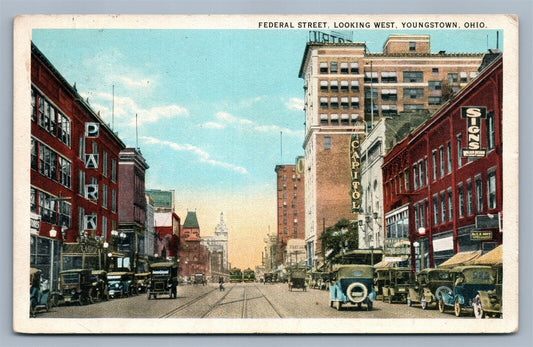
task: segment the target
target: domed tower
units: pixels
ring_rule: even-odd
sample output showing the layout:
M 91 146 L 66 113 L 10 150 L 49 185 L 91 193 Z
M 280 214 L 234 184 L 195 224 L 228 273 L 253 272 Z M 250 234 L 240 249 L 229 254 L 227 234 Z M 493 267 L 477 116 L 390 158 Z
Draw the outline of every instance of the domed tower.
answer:
M 220 221 L 218 225 L 216 226 L 215 231 L 215 238 L 222 247 L 223 249 L 223 269 L 224 271 L 228 270 L 228 229 L 225 222 L 223 212 L 221 212 L 220 215 Z

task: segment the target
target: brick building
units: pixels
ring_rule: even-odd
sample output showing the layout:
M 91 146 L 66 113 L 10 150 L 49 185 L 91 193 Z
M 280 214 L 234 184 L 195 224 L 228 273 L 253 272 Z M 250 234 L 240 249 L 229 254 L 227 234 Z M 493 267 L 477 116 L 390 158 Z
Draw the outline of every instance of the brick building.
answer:
M 148 269 L 146 256 L 144 248 L 146 213 L 145 172 L 149 167 L 139 149 L 131 148 L 124 148 L 119 155 L 119 187 L 120 191 L 119 200 L 119 209 L 118 213 L 119 219 L 118 232 L 124 237 L 120 237 L 119 252 L 125 255 L 124 260 L 133 271 L 144 272 Z
M 91 107 L 78 93 L 75 86 L 71 86 L 37 47 L 32 42 L 31 49 L 31 152 L 30 186 L 32 228 L 31 233 L 31 266 L 42 270 L 44 279 L 51 280 L 53 290 L 57 288 L 58 271 L 76 268 L 105 268 L 105 247 L 109 245 L 112 230 L 116 230 L 118 225 L 117 201 L 119 192 L 118 169 L 119 152 L 125 148 L 124 144 Z
M 173 260 L 177 260 L 178 254 L 179 240 L 181 233 L 181 219 L 175 212 L 154 212 L 154 228 L 155 232 L 154 239 L 154 257 L 159 258 Z
M 488 251 L 502 242 L 500 223 L 502 208 L 502 57 L 496 52 L 493 62 L 484 61 L 484 68 L 476 79 L 472 81 L 451 100 L 440 109 L 426 122 L 391 150 L 384 159 L 383 176 L 385 236 L 408 235 L 410 246 L 411 266 L 413 270 L 436 266 L 458 252 L 478 250 Z
M 297 157 L 295 165 L 276 165 L 275 170 L 276 174 L 277 198 L 277 245 L 275 255 L 277 265 L 285 264 L 287 259 L 287 244 L 290 239 L 305 239 L 305 221 L 304 186 L 303 157 Z
M 197 217 L 196 211 L 188 211 L 181 230 L 178 250 L 179 268 L 179 275 L 188 277 L 192 276 L 196 273 L 202 273 L 206 275 L 209 261 L 209 254 L 205 246 L 201 244 L 200 228 Z
M 394 116 L 403 111 L 427 109 L 433 111 L 474 78 L 483 58 L 483 54 L 435 53 L 430 52 L 430 35 L 392 35 L 386 40 L 382 53 L 368 53 L 364 43 L 350 42 L 337 43 L 319 42 L 308 42 L 303 57 L 299 75 L 304 81 L 306 122 L 306 133 L 304 142 L 305 156 L 305 212 L 306 216 L 305 237 L 308 249 L 309 266 L 315 265 L 315 259 L 323 258 L 319 238 L 324 229 L 343 218 L 350 220 L 357 219 L 357 214 L 351 212 L 350 182 L 351 178 L 349 144 L 353 133 L 364 135 L 383 116 Z

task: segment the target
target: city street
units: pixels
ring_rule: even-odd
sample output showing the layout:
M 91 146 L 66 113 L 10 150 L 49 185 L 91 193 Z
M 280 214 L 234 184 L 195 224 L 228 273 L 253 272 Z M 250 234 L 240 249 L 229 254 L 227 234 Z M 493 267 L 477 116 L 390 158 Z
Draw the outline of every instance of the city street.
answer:
M 225 284 L 225 291 L 219 291 L 217 284 L 199 285 L 183 285 L 178 287 L 178 299 L 170 299 L 165 296 L 161 296 L 156 299 L 148 300 L 146 294 L 124 298 L 113 299 L 107 302 L 100 302 L 84 306 L 75 305 L 54 307 L 49 312 L 38 314 L 37 318 L 439 318 L 456 319 L 452 308 L 441 314 L 436 308 L 422 310 L 418 304 L 410 308 L 405 304 L 390 304 L 379 301 L 374 302 L 373 311 L 367 311 L 365 306 L 361 309 L 348 305 L 339 311 L 329 307 L 329 291 L 313 289 L 304 292 L 300 290 L 288 291 L 287 284 L 239 283 L 235 284 Z M 465 312 L 466 319 L 474 319 L 470 312 Z

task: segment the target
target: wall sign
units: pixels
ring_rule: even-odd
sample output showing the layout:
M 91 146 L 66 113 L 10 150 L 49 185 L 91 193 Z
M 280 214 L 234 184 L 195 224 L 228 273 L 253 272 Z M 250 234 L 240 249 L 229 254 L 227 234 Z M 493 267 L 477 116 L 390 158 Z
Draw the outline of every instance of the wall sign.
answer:
M 87 184 L 89 185 L 85 185 L 85 198 L 89 200 L 98 200 L 98 185 L 96 184 Z
M 85 215 L 84 218 L 84 229 L 87 230 L 96 230 L 97 226 L 97 215 Z
M 484 157 L 486 154 L 486 149 L 481 148 L 481 119 L 486 119 L 486 107 L 482 106 L 468 106 L 464 107 L 461 107 L 461 118 L 467 118 L 467 147 L 462 149 L 462 157 Z
M 362 212 L 361 205 L 362 200 L 361 187 L 360 168 L 361 164 L 360 149 L 360 142 L 358 134 L 352 134 L 350 142 L 350 155 L 351 177 L 351 209 L 352 213 Z
M 85 125 L 85 137 L 88 138 L 97 138 L 99 135 L 99 126 L 100 124 L 96 122 L 86 122 Z

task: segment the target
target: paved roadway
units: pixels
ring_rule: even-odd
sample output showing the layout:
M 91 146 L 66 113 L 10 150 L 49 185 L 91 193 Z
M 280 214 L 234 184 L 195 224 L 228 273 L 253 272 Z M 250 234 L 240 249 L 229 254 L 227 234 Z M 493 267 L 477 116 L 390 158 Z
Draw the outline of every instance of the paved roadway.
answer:
M 225 284 L 225 291 L 218 291 L 218 285 L 210 284 L 205 286 L 185 285 L 178 287 L 178 299 L 172 299 L 162 296 L 155 300 L 148 300 L 146 294 L 124 298 L 113 299 L 107 302 L 100 302 L 85 306 L 78 305 L 54 307 L 48 312 L 38 314 L 39 318 L 198 318 L 445 318 L 468 319 L 473 318 L 471 311 L 464 311 L 465 318 L 456 318 L 452 307 L 446 313 L 441 313 L 435 308 L 426 310 L 422 310 L 418 304 L 410 308 L 405 304 L 390 304 L 379 301 L 374 302 L 373 311 L 367 311 L 364 304 L 362 310 L 354 306 L 348 306 L 339 311 L 329 307 L 329 291 L 310 289 L 305 292 L 300 290 L 288 291 L 287 284 L 237 283 L 239 284 Z

